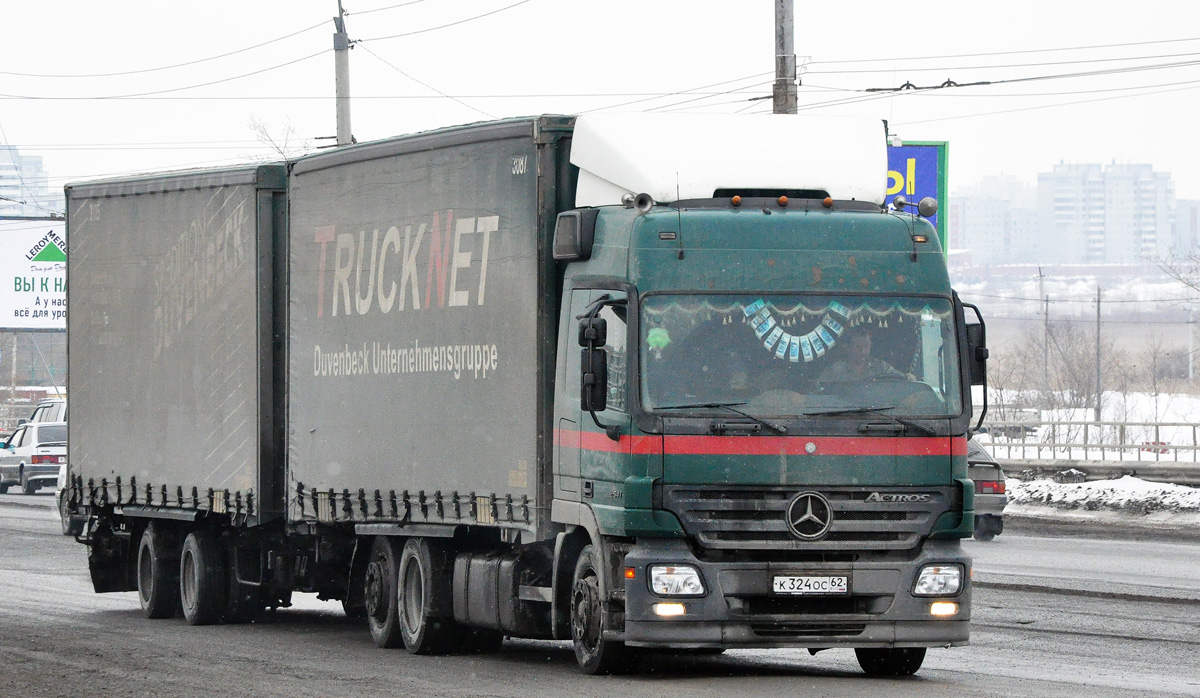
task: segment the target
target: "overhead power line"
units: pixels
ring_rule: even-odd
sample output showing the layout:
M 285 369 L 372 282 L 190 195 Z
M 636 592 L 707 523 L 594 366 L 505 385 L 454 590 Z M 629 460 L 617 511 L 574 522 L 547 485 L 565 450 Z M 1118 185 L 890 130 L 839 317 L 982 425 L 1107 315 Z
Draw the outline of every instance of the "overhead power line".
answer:
M 1036 49 L 944 55 L 842 60 L 812 61 L 811 65 L 853 64 L 875 62 L 892 62 L 914 60 L 937 60 L 953 58 L 968 58 L 1011 55 L 1021 55 L 1054 52 L 1079 51 L 1086 50 L 1120 48 L 1134 46 L 1157 45 L 1176 43 L 1200 42 L 1200 37 L 1184 38 L 1085 46 L 1069 47 L 1056 47 Z
M 354 43 L 361 43 L 375 41 L 381 41 L 417 35 L 431 32 L 467 23 L 475 20 L 494 15 L 525 4 L 533 0 L 520 0 L 519 2 L 500 8 L 496 10 L 453 22 L 419 30 L 386 36 L 369 38 L 356 40 Z
M 163 71 L 205 63 L 236 55 L 267 46 L 327 25 L 327 20 L 322 22 L 277 38 L 230 52 L 175 64 L 135 70 L 104 73 L 80 74 L 41 74 L 6 71 L 0 71 L 0 75 L 46 79 L 88 79 L 129 76 Z

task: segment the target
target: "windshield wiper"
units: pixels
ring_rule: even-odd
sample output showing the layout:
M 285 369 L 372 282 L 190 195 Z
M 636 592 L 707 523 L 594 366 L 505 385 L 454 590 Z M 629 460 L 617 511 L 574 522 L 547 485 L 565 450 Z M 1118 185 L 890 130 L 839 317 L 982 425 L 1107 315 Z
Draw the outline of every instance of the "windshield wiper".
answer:
M 745 417 L 780 434 L 788 433 L 786 427 L 774 424 L 736 408 L 747 404 L 744 402 L 717 402 L 697 404 L 689 404 L 659 407 L 654 408 L 657 410 L 720 408 L 725 409 Z
M 833 416 L 857 414 L 876 416 L 890 421 L 896 424 L 904 426 L 929 436 L 938 436 L 937 432 L 929 427 L 885 413 L 885 410 L 892 410 L 895 406 L 884 406 L 882 407 L 856 407 L 806 412 L 804 416 Z

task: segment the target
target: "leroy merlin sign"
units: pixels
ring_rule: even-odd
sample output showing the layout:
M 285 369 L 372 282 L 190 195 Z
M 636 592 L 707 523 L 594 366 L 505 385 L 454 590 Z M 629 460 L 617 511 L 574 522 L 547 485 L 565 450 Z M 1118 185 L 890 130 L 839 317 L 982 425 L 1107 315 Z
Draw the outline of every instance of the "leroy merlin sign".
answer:
M 0 328 L 27 330 L 65 330 L 67 307 L 66 282 L 66 245 L 64 225 L 60 220 L 0 220 Z

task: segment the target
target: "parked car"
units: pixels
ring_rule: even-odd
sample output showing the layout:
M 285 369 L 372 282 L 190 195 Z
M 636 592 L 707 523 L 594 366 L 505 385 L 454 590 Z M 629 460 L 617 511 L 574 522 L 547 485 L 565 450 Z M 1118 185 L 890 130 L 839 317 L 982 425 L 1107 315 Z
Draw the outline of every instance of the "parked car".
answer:
M 29 422 L 18 426 L 0 450 L 0 494 L 6 493 L 10 486 L 19 486 L 25 494 L 34 494 L 41 486 L 53 485 L 59 477 L 60 465 L 66 462 L 67 426 L 65 422 Z
M 66 398 L 49 398 L 39 402 L 35 407 L 29 419 L 27 420 L 20 420 L 19 424 L 30 422 L 40 423 L 41 422 L 67 422 L 67 402 Z
M 974 539 L 982 541 L 989 541 L 1003 532 L 1003 512 L 1008 500 L 1006 490 L 1006 478 L 1002 468 L 982 446 L 973 438 L 968 441 L 968 457 L 969 476 L 975 483 L 975 518 Z

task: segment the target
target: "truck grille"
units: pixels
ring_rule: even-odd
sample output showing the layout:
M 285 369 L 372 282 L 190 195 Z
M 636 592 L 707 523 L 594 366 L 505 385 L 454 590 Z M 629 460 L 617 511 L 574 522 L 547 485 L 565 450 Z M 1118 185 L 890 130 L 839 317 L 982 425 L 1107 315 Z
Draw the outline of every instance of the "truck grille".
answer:
M 826 551 L 846 551 L 914 548 L 931 530 L 938 516 L 950 508 L 950 488 L 864 488 L 860 487 L 824 488 L 739 488 L 677 485 L 663 487 L 664 507 L 678 516 L 685 530 L 708 549 Z M 786 520 L 787 509 L 794 497 L 802 491 L 817 492 L 828 500 L 832 511 L 832 522 L 827 533 L 816 540 L 803 540 L 793 534 Z M 927 495 L 925 501 L 907 502 L 867 501 L 876 492 L 885 495 Z

